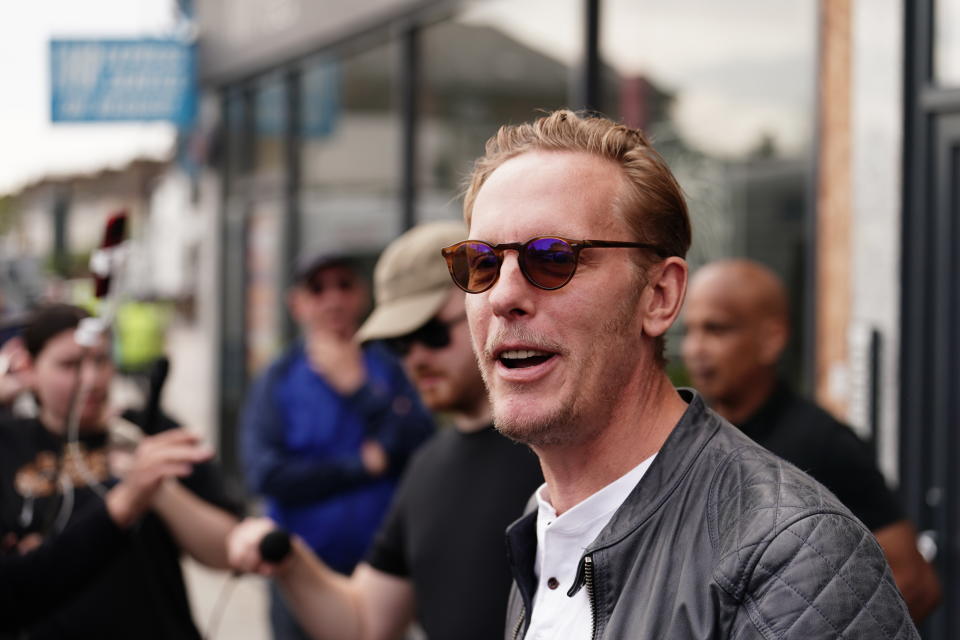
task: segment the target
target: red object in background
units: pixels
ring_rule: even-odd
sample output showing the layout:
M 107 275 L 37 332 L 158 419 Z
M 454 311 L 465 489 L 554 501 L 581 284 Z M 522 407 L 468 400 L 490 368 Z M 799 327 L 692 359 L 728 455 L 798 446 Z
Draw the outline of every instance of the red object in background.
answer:
M 127 216 L 126 210 L 121 210 L 112 214 L 108 220 L 104 231 L 103 240 L 100 247 L 100 251 L 109 256 L 110 251 L 120 245 L 125 240 Z M 105 273 L 94 273 L 95 285 L 95 297 L 103 299 L 109 291 L 111 279 L 111 262 L 108 258 L 107 262 L 108 266 Z

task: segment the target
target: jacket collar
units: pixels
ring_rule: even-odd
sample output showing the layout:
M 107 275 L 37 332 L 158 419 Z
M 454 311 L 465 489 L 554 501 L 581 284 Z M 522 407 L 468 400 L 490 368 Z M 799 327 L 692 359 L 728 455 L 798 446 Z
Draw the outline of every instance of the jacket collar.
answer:
M 532 499 L 526 508 L 533 509 L 516 521 L 507 530 L 507 556 L 518 592 L 523 602 L 524 610 L 528 612 L 532 610 L 533 598 L 537 588 L 537 578 L 534 571 L 537 545 L 536 526 L 537 516 L 536 501 Z M 529 616 L 525 616 L 525 626 L 529 624 Z
M 720 427 L 722 420 L 708 410 L 700 395 L 691 389 L 682 388 L 677 391 L 689 406 L 672 431 L 649 469 L 594 542 L 589 545 L 584 555 L 588 555 L 599 549 L 615 544 L 628 535 L 654 514 L 688 472 L 706 445 Z M 528 502 L 528 513 L 511 525 L 507 531 L 508 555 L 517 586 L 527 611 L 531 609 L 537 582 L 534 570 L 536 551 L 536 500 Z M 582 576 L 578 575 L 570 595 L 576 592 L 582 583 Z M 578 574 L 583 572 L 583 560 Z
M 707 408 L 701 396 L 695 390 L 684 388 L 677 391 L 689 405 L 644 476 L 613 516 L 611 520 L 594 542 L 587 548 L 586 553 L 615 544 L 628 535 L 654 514 L 690 470 L 702 450 L 720 427 L 722 421 Z

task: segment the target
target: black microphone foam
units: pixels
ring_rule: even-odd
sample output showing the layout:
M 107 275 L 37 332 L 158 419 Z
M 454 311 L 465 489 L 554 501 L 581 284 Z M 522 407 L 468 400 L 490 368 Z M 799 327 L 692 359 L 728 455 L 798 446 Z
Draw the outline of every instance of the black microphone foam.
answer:
M 160 404 L 162 391 L 168 375 L 170 366 L 168 358 L 162 356 L 154 362 L 150 371 L 148 396 L 144 408 L 144 423 L 141 428 L 148 435 L 154 435 L 160 432 Z
M 266 562 L 273 564 L 278 564 L 284 560 L 291 551 L 291 541 L 290 534 L 286 531 L 277 529 L 266 534 L 261 540 L 259 544 L 259 550 L 261 558 Z

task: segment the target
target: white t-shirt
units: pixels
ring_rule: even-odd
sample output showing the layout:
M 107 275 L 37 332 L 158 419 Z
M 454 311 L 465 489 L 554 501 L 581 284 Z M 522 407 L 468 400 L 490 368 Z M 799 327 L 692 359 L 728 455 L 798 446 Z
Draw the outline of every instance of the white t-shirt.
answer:
M 526 636 L 526 640 L 589 640 L 592 633 L 592 616 L 587 590 L 581 587 L 573 597 L 567 595 L 575 580 L 579 562 L 587 546 L 593 542 L 644 475 L 656 456 L 656 453 L 615 481 L 576 505 L 558 517 L 553 507 L 545 498 L 546 484 L 542 485 L 535 493 L 538 503 L 537 528 L 537 551 L 535 565 L 538 586 L 534 600 L 531 623 Z

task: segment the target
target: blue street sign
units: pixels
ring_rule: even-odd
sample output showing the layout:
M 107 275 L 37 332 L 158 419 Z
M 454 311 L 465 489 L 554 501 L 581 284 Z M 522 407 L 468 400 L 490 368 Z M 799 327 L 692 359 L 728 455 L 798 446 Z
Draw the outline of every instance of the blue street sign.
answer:
M 50 40 L 51 121 L 57 122 L 168 121 L 186 128 L 193 122 L 197 108 L 196 53 L 195 45 L 172 39 L 110 40 Z

